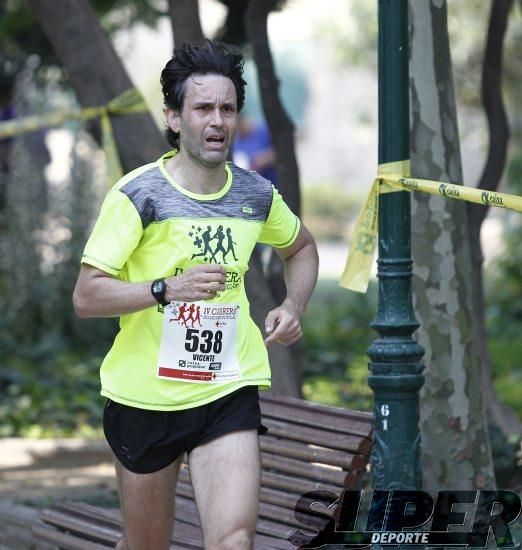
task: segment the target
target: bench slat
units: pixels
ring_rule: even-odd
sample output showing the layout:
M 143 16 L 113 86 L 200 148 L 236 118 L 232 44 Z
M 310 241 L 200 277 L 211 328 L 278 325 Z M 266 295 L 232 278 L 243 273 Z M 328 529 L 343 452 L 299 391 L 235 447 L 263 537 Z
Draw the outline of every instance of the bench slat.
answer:
M 294 510 L 296 504 L 301 495 L 296 493 L 292 493 L 287 491 L 282 492 L 277 490 L 265 487 L 261 487 L 260 494 L 260 501 L 265 502 L 269 504 L 273 504 L 289 509 Z
M 62 519 L 71 517 L 86 521 L 96 520 L 97 525 L 104 525 L 111 528 L 117 532 L 117 540 L 121 537 L 122 529 L 122 518 L 120 510 L 114 509 L 103 509 L 95 507 L 85 503 L 67 502 L 58 504 L 54 509 L 62 515 L 51 518 L 43 518 L 44 520 L 54 524 L 60 524 L 67 521 Z M 192 544 L 196 547 L 201 547 L 202 543 L 202 537 L 199 524 L 195 527 L 189 523 L 181 521 L 177 523 L 173 540 L 180 543 Z M 176 495 L 176 506 L 182 507 L 183 503 L 179 495 Z M 198 519 L 197 512 L 194 518 Z M 190 503 L 190 498 L 185 500 Z
M 109 545 L 97 544 L 84 539 L 79 538 L 75 536 L 58 530 L 43 526 L 33 526 L 31 530 L 34 537 L 40 541 L 52 543 L 61 548 L 66 548 L 70 550 L 106 550 L 112 546 Z
M 372 432 L 372 415 L 369 419 L 365 416 L 361 418 L 357 417 L 353 418 L 331 411 L 326 412 L 320 411 L 313 407 L 303 406 L 296 406 L 292 403 L 285 404 L 267 400 L 261 403 L 261 409 L 263 417 L 267 417 L 279 419 L 285 419 L 285 421 L 319 428 L 326 427 L 330 430 L 346 434 L 356 435 L 364 437 L 370 437 Z
M 361 454 L 355 454 L 305 444 L 301 442 L 289 441 L 285 439 L 274 437 L 267 433 L 260 438 L 260 442 L 261 450 L 275 454 L 301 460 L 312 463 L 318 463 L 341 467 L 347 470 L 364 470 L 367 460 L 365 456 Z
M 318 481 L 330 483 L 341 488 L 345 488 L 345 482 L 348 472 L 338 469 L 329 468 L 322 466 L 314 465 L 289 458 L 275 455 L 268 453 L 264 453 L 262 457 L 262 466 L 271 470 L 283 473 L 311 479 Z
M 304 528 L 303 524 L 296 519 L 295 511 L 273 505 L 269 505 L 262 502 L 260 504 L 260 517 L 266 519 L 273 521 L 275 523 L 281 523 L 286 528 L 293 526 L 295 531 L 295 529 Z
M 296 531 L 296 527 L 291 527 L 265 519 L 260 519 L 257 523 L 257 532 L 262 534 L 271 536 L 281 541 L 286 541 L 288 537 Z
M 88 536 L 91 541 L 100 543 L 107 542 L 115 544 L 121 536 L 121 529 L 107 527 L 82 518 L 70 515 L 66 515 L 62 512 L 51 509 L 44 509 L 41 514 L 42 520 L 46 522 L 62 528 L 73 533 L 80 533 Z
M 299 425 L 292 425 L 291 427 L 285 422 L 268 418 L 263 418 L 263 424 L 267 426 L 271 434 L 277 436 L 313 444 L 336 450 L 347 451 L 353 453 L 368 454 L 371 449 L 371 441 L 366 438 L 362 438 L 358 436 L 341 434 L 338 432 L 331 432 L 324 429 L 312 428 Z
M 371 423 L 374 415 L 371 412 L 352 410 L 333 405 L 329 405 L 288 396 L 274 394 L 270 391 L 259 391 L 260 403 L 273 403 L 279 405 L 288 405 L 295 409 L 309 410 L 313 410 L 320 414 L 333 414 L 337 416 L 341 416 L 347 419 L 358 420 L 362 420 Z
M 61 511 L 65 514 L 70 514 L 82 519 L 91 519 L 95 518 L 100 524 L 110 528 L 121 528 L 122 522 L 122 517 L 120 509 L 111 509 L 101 508 L 82 502 L 77 502 L 67 501 L 58 503 L 53 508 L 53 510 Z
M 262 486 L 285 491 L 289 491 L 300 495 L 310 491 L 319 490 L 331 491 L 335 493 L 340 493 L 339 488 L 331 484 L 327 484 L 323 482 L 314 482 L 308 479 L 286 476 L 270 472 L 264 471 L 262 473 Z
M 273 537 L 256 533 L 254 541 L 254 550 L 296 550 L 294 546 L 291 545 L 286 541 L 277 537 Z

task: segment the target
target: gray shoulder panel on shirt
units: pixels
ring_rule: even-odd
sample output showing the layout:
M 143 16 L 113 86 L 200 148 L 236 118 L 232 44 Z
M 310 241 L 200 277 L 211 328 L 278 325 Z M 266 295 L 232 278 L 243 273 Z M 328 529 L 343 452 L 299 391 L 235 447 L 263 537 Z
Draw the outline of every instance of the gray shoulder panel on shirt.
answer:
M 253 221 L 265 222 L 268 217 L 272 202 L 273 192 L 271 183 L 257 174 L 240 168 L 228 162 L 232 175 L 232 185 L 226 194 L 218 199 L 205 201 L 192 198 L 184 194 L 174 187 L 164 176 L 158 166 L 153 165 L 150 169 L 140 174 L 121 187 L 120 191 L 126 195 L 133 204 L 140 215 L 144 229 L 151 223 L 163 221 L 170 218 L 238 218 Z

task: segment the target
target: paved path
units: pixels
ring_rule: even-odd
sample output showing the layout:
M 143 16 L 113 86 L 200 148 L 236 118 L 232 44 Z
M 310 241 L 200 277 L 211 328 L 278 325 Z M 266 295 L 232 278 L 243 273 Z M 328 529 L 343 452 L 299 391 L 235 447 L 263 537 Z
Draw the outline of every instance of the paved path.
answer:
M 114 470 L 109 449 L 105 441 L 97 441 L 78 439 L 35 439 L 8 438 L 0 440 L 0 550 L 49 550 L 53 547 L 39 543 L 35 545 L 31 536 L 30 526 L 38 521 L 38 509 L 60 500 L 79 500 L 116 507 L 118 503 Z
M 37 505 L 43 502 L 58 498 L 81 498 L 99 495 L 107 498 L 116 496 L 116 489 L 113 465 L 109 449 L 105 441 L 97 441 L 78 439 L 38 439 L 6 438 L 0 440 L 0 500 L 13 499 L 17 501 L 33 502 Z

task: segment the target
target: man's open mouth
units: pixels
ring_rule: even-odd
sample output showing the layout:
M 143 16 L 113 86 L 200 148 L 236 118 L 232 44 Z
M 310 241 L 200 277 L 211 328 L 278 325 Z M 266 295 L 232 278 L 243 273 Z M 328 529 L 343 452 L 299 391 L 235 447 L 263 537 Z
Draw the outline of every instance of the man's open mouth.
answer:
M 209 143 L 224 143 L 225 139 L 224 136 L 210 136 L 205 140 Z

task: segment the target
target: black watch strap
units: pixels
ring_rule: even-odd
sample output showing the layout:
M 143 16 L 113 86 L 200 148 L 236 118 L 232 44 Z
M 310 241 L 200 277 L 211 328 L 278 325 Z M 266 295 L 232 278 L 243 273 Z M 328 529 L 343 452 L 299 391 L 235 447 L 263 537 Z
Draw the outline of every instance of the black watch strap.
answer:
M 166 306 L 169 302 L 165 300 L 166 284 L 164 278 L 160 278 L 153 281 L 151 285 L 151 292 L 154 297 L 162 306 Z

